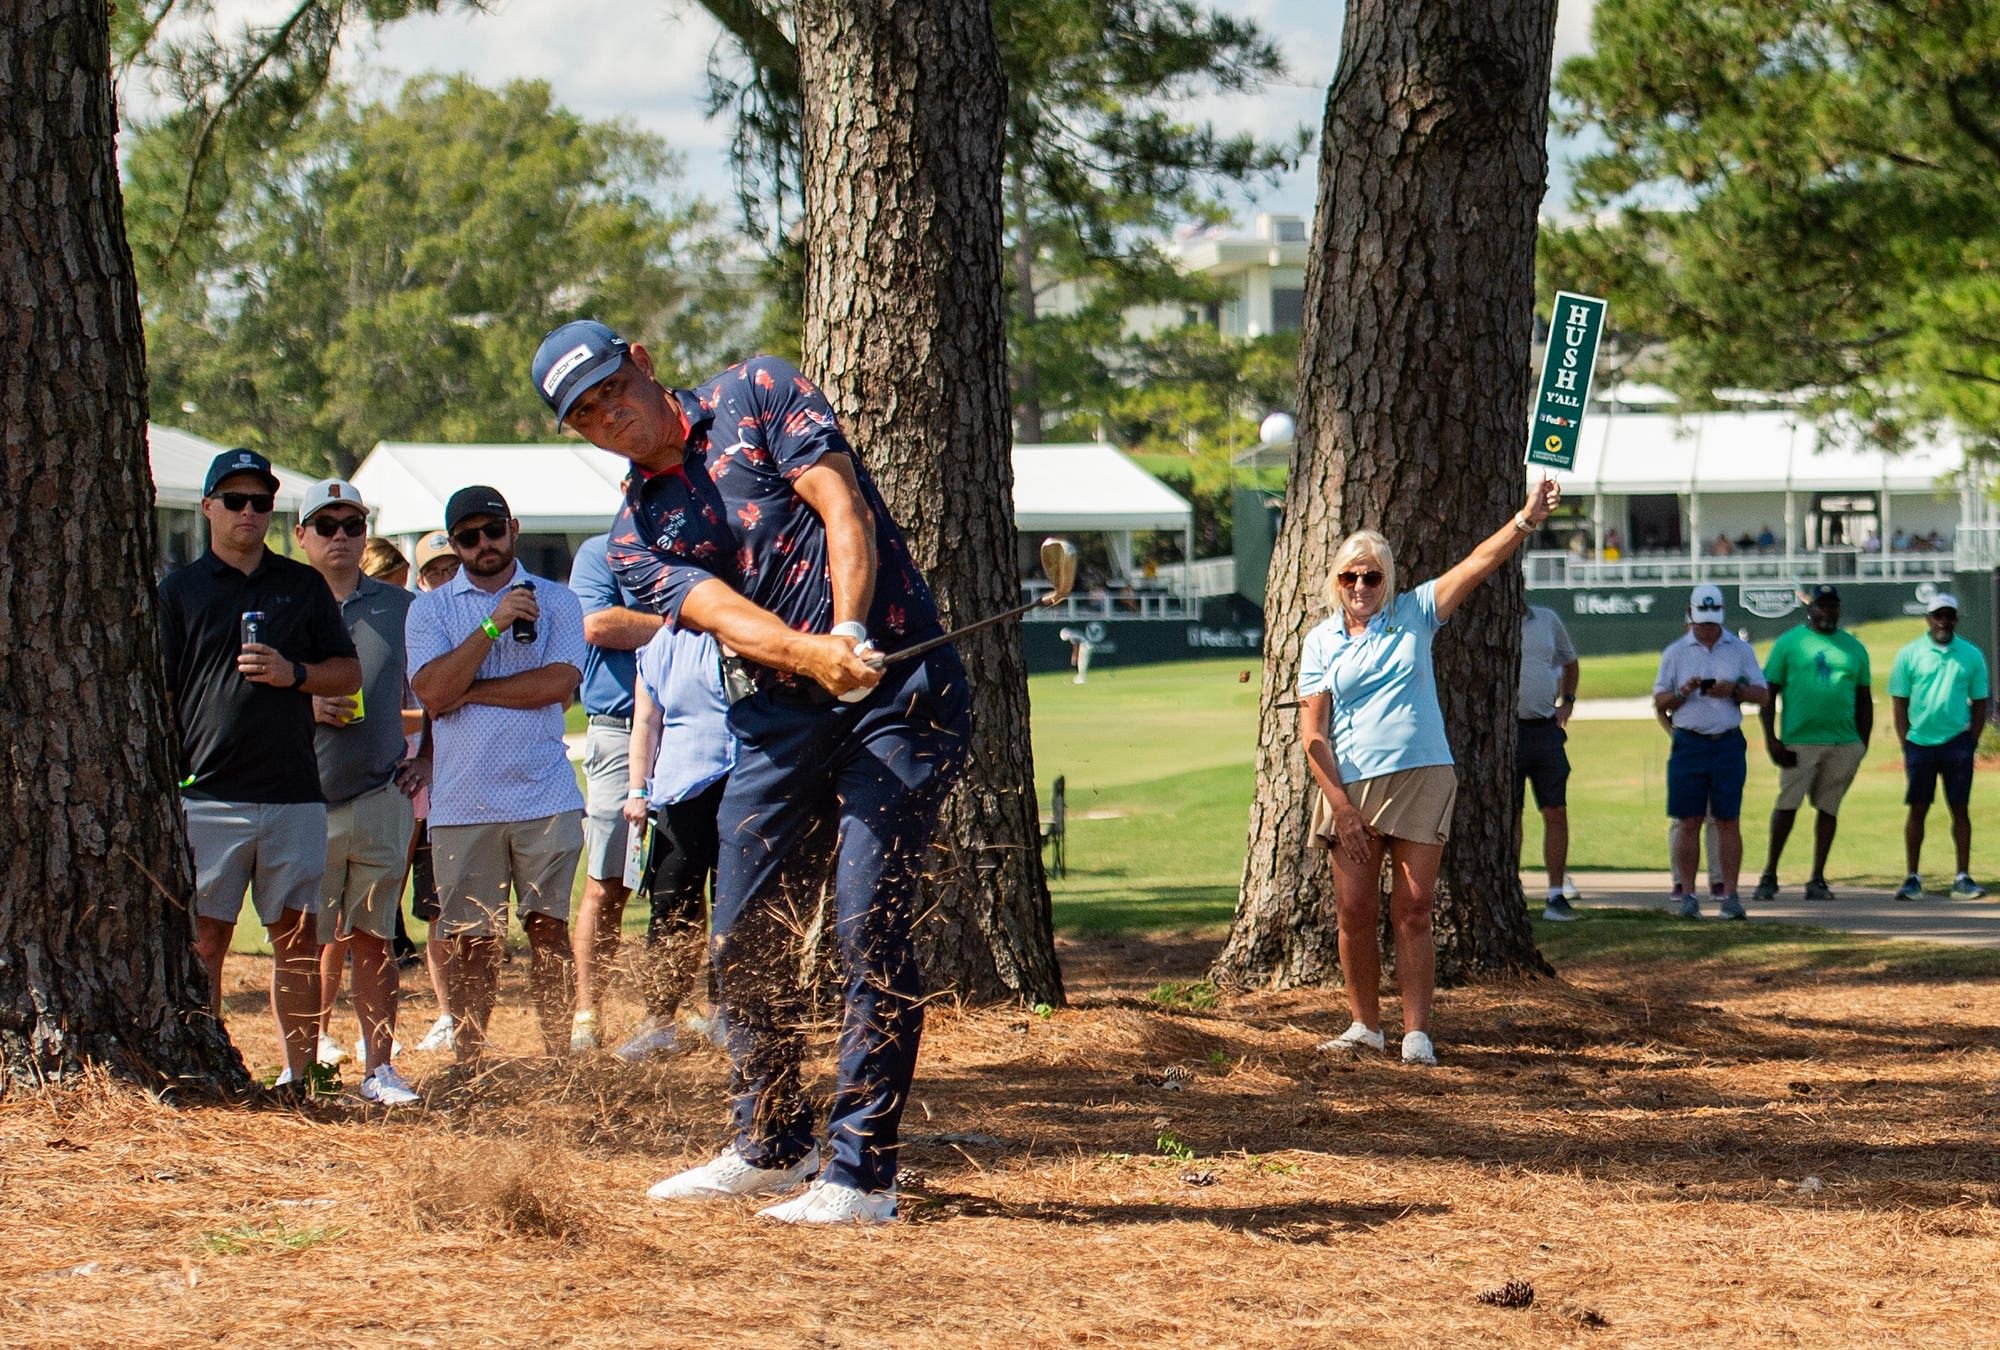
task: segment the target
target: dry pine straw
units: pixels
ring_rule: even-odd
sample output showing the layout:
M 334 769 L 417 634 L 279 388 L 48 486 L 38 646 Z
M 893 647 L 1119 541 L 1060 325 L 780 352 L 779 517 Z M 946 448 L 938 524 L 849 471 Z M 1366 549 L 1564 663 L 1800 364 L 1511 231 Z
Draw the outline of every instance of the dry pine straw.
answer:
M 1147 997 L 1162 980 L 1199 978 L 1205 946 L 1120 938 L 1067 949 L 1074 1007 L 1051 1015 L 934 1008 L 907 1134 L 905 1220 L 883 1230 L 799 1232 L 756 1220 L 750 1201 L 683 1210 L 646 1201 L 650 1181 L 711 1151 L 721 1138 L 723 1059 L 709 1050 L 653 1068 L 520 1059 L 500 1065 L 468 1100 L 392 1115 L 352 1106 L 306 1115 L 207 1107 L 172 1110 L 105 1083 L 0 1104 L 0 1344 L 207 1344 L 1119 1345 L 1859 1343 L 1991 1344 L 1996 1333 L 1996 988 L 1870 972 L 1756 975 L 1739 967 L 1578 965 L 1560 982 L 1446 993 L 1439 1003 L 1439 1070 L 1318 1057 L 1310 1047 L 1346 1023 L 1326 993 L 1248 994 L 1209 1010 L 1169 1009 Z M 256 962 L 231 957 L 230 1021 L 260 1071 L 273 1068 Z M 534 1041 L 517 964 L 508 974 L 500 1044 L 523 1055 Z M 1515 1279 L 1534 1286 L 1531 1308 L 1493 1308 L 1475 1297 Z M 413 980 L 404 1020 L 413 1040 L 434 1011 Z M 443 1062 L 410 1052 L 404 1067 L 421 1081 Z M 614 1034 L 635 1011 L 613 999 Z

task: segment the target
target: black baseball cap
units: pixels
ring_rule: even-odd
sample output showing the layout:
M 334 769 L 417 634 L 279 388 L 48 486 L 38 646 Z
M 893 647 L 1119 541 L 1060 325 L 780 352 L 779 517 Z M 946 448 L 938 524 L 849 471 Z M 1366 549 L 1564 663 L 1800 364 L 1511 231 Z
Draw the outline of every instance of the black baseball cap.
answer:
M 486 515 L 502 520 L 511 519 L 511 511 L 503 496 L 491 486 L 477 485 L 463 488 L 455 492 L 448 501 L 445 513 L 445 529 L 454 530 L 461 521 L 473 516 Z
M 245 448 L 237 448 L 222 452 L 213 459 L 207 471 L 203 491 L 204 497 L 213 496 L 218 485 L 227 478 L 237 473 L 250 473 L 261 477 L 268 492 L 277 493 L 280 481 L 273 472 L 269 460 L 258 452 Z
M 1811 588 L 1807 600 L 1808 605 L 1828 602 L 1839 604 L 1841 600 L 1839 589 L 1834 585 L 1826 583 L 1821 583 Z

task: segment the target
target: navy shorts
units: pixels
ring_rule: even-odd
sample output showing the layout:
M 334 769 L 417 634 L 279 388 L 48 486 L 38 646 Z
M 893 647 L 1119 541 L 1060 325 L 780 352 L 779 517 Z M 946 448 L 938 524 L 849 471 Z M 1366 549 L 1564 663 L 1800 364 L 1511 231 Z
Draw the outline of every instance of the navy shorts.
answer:
M 1937 746 L 1925 746 L 1912 742 L 1906 743 L 1904 758 L 1907 785 L 1905 803 L 1911 807 L 1927 809 L 1933 803 L 1939 779 L 1943 781 L 1945 799 L 1949 807 L 1963 807 L 1968 804 L 1974 774 L 1975 746 L 1970 729 Z
M 1553 718 L 1538 719 L 1517 719 L 1517 771 L 1519 779 L 1532 787 L 1535 803 L 1539 810 L 1566 808 L 1566 787 L 1571 768 L 1566 753 L 1566 730 Z
M 1667 769 L 1667 815 L 1672 818 L 1700 820 L 1710 815 L 1721 821 L 1739 818 L 1747 771 L 1746 742 L 1739 728 L 1711 738 L 1698 733 L 1676 729 Z

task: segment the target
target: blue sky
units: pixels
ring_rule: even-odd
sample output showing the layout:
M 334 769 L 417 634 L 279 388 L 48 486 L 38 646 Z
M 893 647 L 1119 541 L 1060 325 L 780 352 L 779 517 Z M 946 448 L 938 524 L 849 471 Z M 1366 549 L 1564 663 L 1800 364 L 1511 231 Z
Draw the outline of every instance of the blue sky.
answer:
M 587 118 L 624 120 L 665 137 L 686 159 L 689 187 L 721 205 L 731 201 L 725 125 L 702 117 L 705 63 L 719 30 L 693 0 L 494 0 L 487 11 L 408 20 L 353 43 L 342 53 L 341 74 L 371 91 L 388 91 L 407 76 L 426 71 L 464 72 L 486 84 L 527 77 L 548 80 L 560 101 Z M 1287 79 L 1254 95 L 1206 101 L 1194 110 L 1227 130 L 1254 130 L 1271 136 L 1302 124 L 1316 132 L 1338 53 L 1340 3 L 1324 0 L 1210 0 L 1218 8 L 1254 19 L 1278 42 L 1290 68 Z M 1277 186 L 1246 202 L 1231 202 L 1245 219 L 1257 209 L 1310 215 L 1314 204 L 1315 150 Z M 1557 60 L 1585 49 L 1593 0 L 1558 0 Z M 216 0 L 217 21 L 229 27 L 289 9 L 292 0 Z M 1552 143 L 1552 206 L 1559 206 L 1569 178 L 1561 166 L 1571 147 Z

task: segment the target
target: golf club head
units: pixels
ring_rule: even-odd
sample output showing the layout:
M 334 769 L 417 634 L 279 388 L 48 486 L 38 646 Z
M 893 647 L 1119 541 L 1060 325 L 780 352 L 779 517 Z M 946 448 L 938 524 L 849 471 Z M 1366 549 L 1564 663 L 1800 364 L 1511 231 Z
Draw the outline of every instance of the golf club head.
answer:
M 1043 598 L 1042 603 L 1051 606 L 1060 603 L 1068 597 L 1074 585 L 1078 562 L 1077 552 L 1073 544 L 1066 539 L 1052 537 L 1044 539 L 1040 547 L 1040 557 L 1042 569 L 1052 588 L 1048 595 Z

